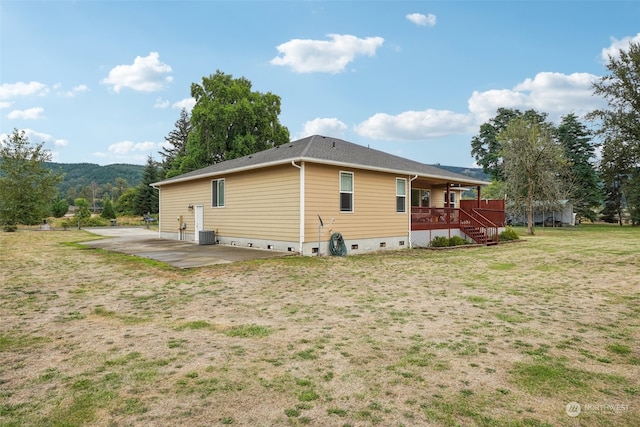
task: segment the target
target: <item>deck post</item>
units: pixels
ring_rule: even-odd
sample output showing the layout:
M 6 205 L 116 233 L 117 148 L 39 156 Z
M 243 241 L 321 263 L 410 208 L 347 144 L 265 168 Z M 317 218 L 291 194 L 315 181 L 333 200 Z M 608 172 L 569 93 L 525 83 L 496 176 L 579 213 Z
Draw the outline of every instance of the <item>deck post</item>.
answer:
M 480 209 L 481 207 L 481 187 L 479 184 L 477 187 L 477 208 Z
M 447 218 L 448 237 L 450 240 L 451 236 L 451 213 L 450 209 L 451 204 L 450 199 L 450 184 L 448 181 L 446 184 L 445 202 L 445 206 Z

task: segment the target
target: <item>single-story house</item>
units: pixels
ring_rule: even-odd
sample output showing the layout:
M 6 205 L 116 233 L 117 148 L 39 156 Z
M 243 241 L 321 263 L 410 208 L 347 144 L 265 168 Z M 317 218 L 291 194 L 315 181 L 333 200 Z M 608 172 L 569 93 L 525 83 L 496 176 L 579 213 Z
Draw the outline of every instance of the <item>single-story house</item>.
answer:
M 377 250 L 428 246 L 434 236 L 459 236 L 482 243 L 497 242 L 498 228 L 504 227 L 504 201 L 485 201 L 480 199 L 480 188 L 485 182 L 339 139 L 315 135 L 242 157 L 226 161 L 152 184 L 159 189 L 159 237 L 204 243 L 216 243 L 295 252 L 304 255 L 328 254 L 331 238 L 339 233 L 348 253 L 362 253 Z M 478 200 L 461 200 L 461 194 L 468 186 L 478 186 Z

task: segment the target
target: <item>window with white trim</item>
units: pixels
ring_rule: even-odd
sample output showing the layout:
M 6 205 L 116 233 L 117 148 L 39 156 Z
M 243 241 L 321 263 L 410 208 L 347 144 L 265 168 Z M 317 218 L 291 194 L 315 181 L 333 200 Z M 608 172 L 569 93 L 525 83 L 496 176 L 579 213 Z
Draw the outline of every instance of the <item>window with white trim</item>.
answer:
M 445 190 L 444 195 L 444 207 L 455 208 L 456 195 L 454 191 L 449 193 L 449 197 L 447 197 L 447 193 Z
M 402 178 L 396 178 L 396 213 L 402 213 L 406 212 L 406 179 Z
M 354 174 L 351 172 L 340 172 L 340 212 L 353 212 L 353 205 L 354 183 Z
M 217 180 L 212 180 L 211 185 L 212 188 L 211 193 L 211 207 L 225 207 L 225 179 L 219 179 Z
M 411 188 L 411 205 L 414 207 L 430 207 L 431 194 L 431 190 L 429 189 Z

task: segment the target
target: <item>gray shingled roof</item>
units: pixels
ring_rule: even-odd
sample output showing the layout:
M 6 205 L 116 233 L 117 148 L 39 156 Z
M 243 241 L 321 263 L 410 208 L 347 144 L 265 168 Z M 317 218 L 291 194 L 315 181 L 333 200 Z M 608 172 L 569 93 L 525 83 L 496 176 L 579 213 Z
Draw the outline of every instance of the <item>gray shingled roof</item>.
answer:
M 253 154 L 219 163 L 181 175 L 153 184 L 157 186 L 227 173 L 302 161 L 384 171 L 407 175 L 438 179 L 464 185 L 480 185 L 486 182 L 455 173 L 436 167 L 393 155 L 336 138 L 314 135 Z

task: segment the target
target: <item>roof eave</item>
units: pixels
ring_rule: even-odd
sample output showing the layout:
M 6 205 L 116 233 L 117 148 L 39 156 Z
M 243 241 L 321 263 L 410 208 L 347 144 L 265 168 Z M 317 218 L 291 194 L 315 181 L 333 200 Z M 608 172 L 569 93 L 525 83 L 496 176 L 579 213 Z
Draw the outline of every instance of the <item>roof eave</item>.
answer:
M 205 173 L 182 178 L 170 179 L 150 184 L 154 187 L 160 187 L 163 185 L 173 184 L 212 177 L 226 174 L 235 173 L 287 164 L 294 162 L 304 162 L 324 164 L 334 166 L 368 170 L 403 175 L 411 175 L 420 177 L 452 182 L 464 185 L 487 185 L 491 183 L 482 180 L 466 179 L 462 179 L 434 174 L 427 174 L 410 170 L 403 170 L 365 165 L 353 163 L 320 159 L 309 157 L 292 157 L 292 158 L 234 168 Z

